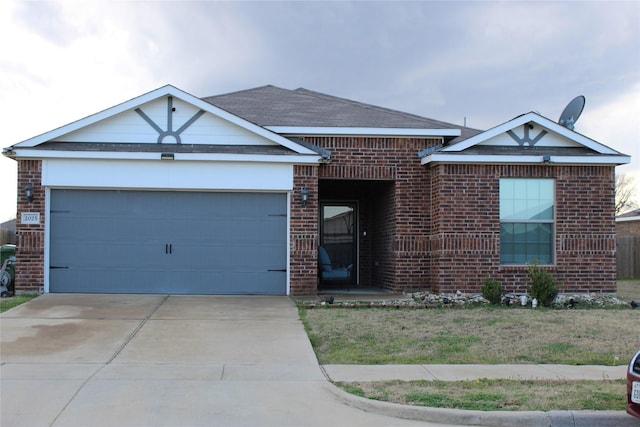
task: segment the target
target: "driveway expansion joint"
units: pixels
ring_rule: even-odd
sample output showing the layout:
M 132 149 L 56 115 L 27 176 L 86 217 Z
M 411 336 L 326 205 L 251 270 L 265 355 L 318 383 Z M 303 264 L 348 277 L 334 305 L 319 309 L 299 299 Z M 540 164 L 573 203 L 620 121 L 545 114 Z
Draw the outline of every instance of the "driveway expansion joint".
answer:
M 118 356 L 137 334 L 144 326 L 147 322 L 166 301 L 169 297 L 169 295 L 165 295 L 164 297 L 156 306 L 139 324 L 124 341 L 118 348 L 106 363 L 107 366 L 112 363 L 114 359 Z

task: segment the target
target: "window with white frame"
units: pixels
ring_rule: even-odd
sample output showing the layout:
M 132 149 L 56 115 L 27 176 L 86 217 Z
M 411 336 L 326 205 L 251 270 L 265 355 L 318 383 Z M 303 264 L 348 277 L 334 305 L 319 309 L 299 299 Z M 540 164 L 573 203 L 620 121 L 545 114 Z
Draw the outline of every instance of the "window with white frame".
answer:
M 523 265 L 535 262 L 548 265 L 554 263 L 555 195 L 555 180 L 548 179 L 501 178 L 500 183 L 500 239 L 501 245 L 500 256 L 501 264 L 510 265 Z

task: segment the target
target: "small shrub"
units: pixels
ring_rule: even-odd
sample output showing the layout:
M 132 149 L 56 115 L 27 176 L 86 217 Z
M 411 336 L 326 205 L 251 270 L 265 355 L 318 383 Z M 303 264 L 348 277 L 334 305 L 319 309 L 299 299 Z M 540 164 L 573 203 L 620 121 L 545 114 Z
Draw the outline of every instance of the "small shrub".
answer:
M 558 290 L 556 278 L 547 270 L 540 268 L 539 264 L 537 261 L 529 266 L 528 271 L 529 278 L 531 282 L 529 289 L 529 293 L 532 298 L 536 298 L 539 304 L 545 307 L 551 307 L 558 294 Z
M 500 305 L 502 300 L 502 296 L 504 291 L 502 284 L 496 280 L 487 278 L 482 287 L 482 296 L 488 300 L 492 305 Z

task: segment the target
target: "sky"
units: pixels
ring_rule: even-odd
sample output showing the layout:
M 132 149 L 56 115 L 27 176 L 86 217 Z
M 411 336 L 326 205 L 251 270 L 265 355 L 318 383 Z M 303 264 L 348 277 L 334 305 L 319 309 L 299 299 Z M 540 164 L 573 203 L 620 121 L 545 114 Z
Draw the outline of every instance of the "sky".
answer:
M 587 104 L 574 130 L 632 157 L 632 164 L 616 168 L 617 173 L 632 176 L 640 186 L 640 1 L 621 2 L 609 1 L 502 2 L 494 1 L 351 2 L 197 1 L 45 1 L 3 0 L 0 4 L 0 147 L 4 148 L 111 107 L 169 83 L 199 98 L 271 84 L 288 89 L 304 88 L 440 120 L 486 130 L 532 110 L 555 121 L 574 96 L 585 95 Z M 16 216 L 16 162 L 0 155 L 0 222 Z

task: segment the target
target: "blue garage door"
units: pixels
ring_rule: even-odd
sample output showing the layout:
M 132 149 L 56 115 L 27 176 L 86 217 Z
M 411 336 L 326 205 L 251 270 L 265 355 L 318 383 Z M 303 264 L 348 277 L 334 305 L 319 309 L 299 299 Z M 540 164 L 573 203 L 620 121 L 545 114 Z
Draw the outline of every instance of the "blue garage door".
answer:
M 52 190 L 50 204 L 50 292 L 113 293 L 224 294 L 255 294 L 286 295 L 286 275 L 287 207 L 285 194 L 265 193 L 219 193 L 73 190 Z

